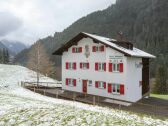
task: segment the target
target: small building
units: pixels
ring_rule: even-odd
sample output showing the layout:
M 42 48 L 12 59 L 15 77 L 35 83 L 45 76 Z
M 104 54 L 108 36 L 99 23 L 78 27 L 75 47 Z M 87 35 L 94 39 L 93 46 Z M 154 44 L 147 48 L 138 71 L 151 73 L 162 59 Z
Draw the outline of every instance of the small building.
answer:
M 62 55 L 62 89 L 74 92 L 78 92 L 92 95 L 105 97 L 123 101 L 135 102 L 141 99 L 145 94 L 149 93 L 150 88 L 149 83 L 149 59 L 156 57 L 152 55 L 136 48 L 135 48 L 131 42 L 118 41 L 114 39 L 107 38 L 83 32 L 81 32 L 53 53 L 55 55 Z

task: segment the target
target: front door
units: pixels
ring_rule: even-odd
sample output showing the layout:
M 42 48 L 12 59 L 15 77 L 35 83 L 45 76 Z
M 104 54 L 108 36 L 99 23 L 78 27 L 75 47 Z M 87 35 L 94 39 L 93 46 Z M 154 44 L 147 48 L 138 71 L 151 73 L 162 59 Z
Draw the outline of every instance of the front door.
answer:
M 87 93 L 87 80 L 83 80 L 83 93 Z

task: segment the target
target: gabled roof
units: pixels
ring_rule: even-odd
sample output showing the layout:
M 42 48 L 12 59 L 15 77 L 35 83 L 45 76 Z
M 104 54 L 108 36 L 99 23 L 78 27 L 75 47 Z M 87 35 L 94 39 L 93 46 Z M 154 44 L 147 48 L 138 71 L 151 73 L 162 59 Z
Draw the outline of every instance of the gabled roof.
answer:
M 80 33 L 65 44 L 53 53 L 55 55 L 62 55 L 63 52 L 68 50 L 68 47 L 69 49 L 72 45 L 76 45 L 78 41 L 79 41 L 83 38 L 87 38 L 88 37 L 92 39 L 93 39 L 93 41 L 97 43 L 101 43 L 107 46 L 108 47 L 109 47 L 122 53 L 127 56 L 139 57 L 148 58 L 154 58 L 156 57 L 152 55 L 141 50 L 134 47 L 133 48 L 132 50 L 128 49 L 118 45 L 117 43 L 116 45 L 117 40 L 96 35 L 83 32 Z

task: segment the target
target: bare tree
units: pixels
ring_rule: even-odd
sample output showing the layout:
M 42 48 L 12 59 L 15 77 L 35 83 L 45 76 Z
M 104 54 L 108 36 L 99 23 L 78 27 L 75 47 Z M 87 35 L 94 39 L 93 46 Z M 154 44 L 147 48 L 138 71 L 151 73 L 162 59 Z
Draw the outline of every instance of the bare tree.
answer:
M 50 76 L 54 73 L 54 69 L 53 64 L 51 61 L 50 63 L 49 56 L 47 56 L 47 54 L 43 46 L 40 42 L 41 41 L 39 41 L 35 43 L 32 47 L 28 55 L 28 60 L 27 67 L 32 70 L 35 71 L 36 71 L 37 79 L 37 84 L 39 84 L 40 73 L 44 75 Z

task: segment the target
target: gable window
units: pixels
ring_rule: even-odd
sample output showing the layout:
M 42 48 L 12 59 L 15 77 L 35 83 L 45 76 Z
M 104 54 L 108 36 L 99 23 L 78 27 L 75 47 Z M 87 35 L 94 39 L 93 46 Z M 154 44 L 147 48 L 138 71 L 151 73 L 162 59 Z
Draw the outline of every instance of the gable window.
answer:
M 82 47 L 73 47 L 72 49 L 72 53 L 81 53 L 82 51 Z
M 106 71 L 106 63 L 97 63 L 99 62 L 95 63 L 95 70 L 98 71 Z
M 108 93 L 119 94 L 123 95 L 124 93 L 124 85 L 122 84 L 114 84 L 108 83 Z
M 80 68 L 83 69 L 89 69 L 89 63 L 83 62 L 80 63 Z
M 76 63 L 74 62 L 66 62 L 66 69 L 73 70 L 77 69 L 76 68 Z
M 103 45 L 101 46 L 93 46 L 92 48 L 92 52 L 103 52 L 104 50 L 104 46 Z
M 106 89 L 106 82 L 100 81 L 95 81 L 95 87 L 97 88 Z
M 68 78 L 66 78 L 66 85 L 69 86 L 76 86 L 76 79 Z

